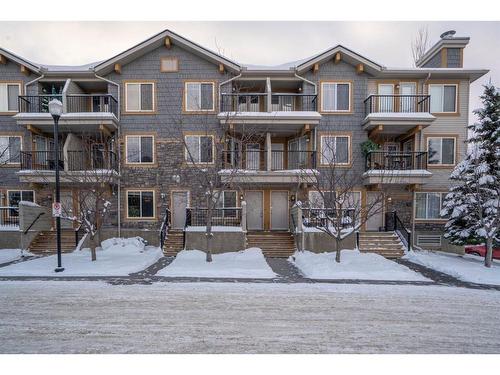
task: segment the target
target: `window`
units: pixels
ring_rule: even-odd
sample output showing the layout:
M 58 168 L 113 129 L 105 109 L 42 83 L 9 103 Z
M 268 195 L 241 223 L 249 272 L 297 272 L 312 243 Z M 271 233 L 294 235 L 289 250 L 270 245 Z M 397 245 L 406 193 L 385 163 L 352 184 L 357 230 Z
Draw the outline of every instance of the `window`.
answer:
M 429 84 L 430 105 L 430 109 L 431 113 L 455 113 L 457 104 L 457 84 Z
M 418 235 L 417 238 L 417 245 L 425 248 L 425 247 L 429 246 L 436 247 L 440 247 L 441 245 L 441 236 L 439 235 Z
M 186 111 L 214 111 L 214 82 L 185 82 L 185 107 Z
M 20 95 L 20 91 L 21 85 L 18 83 L 0 83 L 0 113 L 11 112 L 18 112 L 18 96 Z
M 154 103 L 155 87 L 154 83 L 150 82 L 145 82 L 143 83 L 125 83 L 126 108 L 125 109 L 126 112 L 154 112 Z
M 13 164 L 20 163 L 21 140 L 21 136 L 0 136 L 0 164 Z
M 148 218 L 150 219 L 155 217 L 154 196 L 154 191 L 127 191 L 127 214 L 129 218 Z
M 451 137 L 431 137 L 427 139 L 428 160 L 428 164 L 437 165 L 455 165 L 455 138 Z
M 178 70 L 178 59 L 175 57 L 162 57 L 160 61 L 160 71 L 163 72 L 177 72 Z
M 350 98 L 351 84 L 338 82 L 336 83 L 326 82 L 321 84 L 321 112 L 350 112 L 351 108 Z
M 345 164 L 343 165 L 349 164 L 350 160 L 350 136 L 321 136 L 321 164 Z
M 423 193 L 416 193 L 415 204 L 415 219 L 443 219 L 440 214 L 445 197 L 447 193 L 433 192 L 427 192 Z
M 222 213 L 215 216 L 228 217 L 237 217 L 237 212 L 233 209 L 238 207 L 237 202 L 237 195 L 236 191 L 222 191 L 216 206 L 216 208 L 225 209 Z
M 190 135 L 185 137 L 185 141 L 186 145 L 185 156 L 186 161 L 194 163 L 213 163 L 213 136 Z
M 7 197 L 8 201 L 7 203 L 9 207 L 17 207 L 19 206 L 19 202 L 22 201 L 34 202 L 34 195 L 35 195 L 34 191 L 30 190 L 11 190 L 7 192 Z M 9 210 L 9 216 L 17 216 L 19 215 L 18 211 L 13 210 Z
M 154 162 L 154 153 L 153 149 L 154 145 L 154 136 L 126 136 L 126 159 L 127 163 L 150 164 Z

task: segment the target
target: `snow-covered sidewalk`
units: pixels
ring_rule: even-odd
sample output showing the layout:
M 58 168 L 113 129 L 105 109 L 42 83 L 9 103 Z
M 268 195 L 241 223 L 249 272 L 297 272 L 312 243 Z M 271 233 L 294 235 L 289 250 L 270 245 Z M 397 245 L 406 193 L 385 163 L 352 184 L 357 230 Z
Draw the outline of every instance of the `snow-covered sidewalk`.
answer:
M 246 250 L 237 252 L 232 252 L 212 255 L 212 262 L 206 262 L 206 254 L 198 250 L 185 250 L 178 253 L 174 261 L 156 274 L 157 276 L 178 277 L 195 277 L 218 278 L 273 278 L 277 276 L 271 269 L 267 263 L 260 249 L 256 248 L 251 248 Z
M 402 281 L 432 281 L 402 265 L 376 254 L 368 253 L 362 253 L 357 250 L 342 250 L 341 255 L 341 262 L 338 264 L 335 260 L 336 253 L 315 253 L 307 251 L 298 251 L 289 259 L 306 277 L 314 279 L 348 279 Z
M 90 249 L 85 249 L 68 253 L 62 255 L 62 264 L 65 269 L 63 273 L 55 273 L 54 270 L 57 264 L 57 256 L 53 255 L 11 265 L 0 269 L 0 276 L 48 276 L 55 277 L 78 276 L 126 276 L 131 273 L 138 272 L 150 266 L 163 256 L 163 252 L 159 248 L 150 246 L 145 246 L 141 238 L 135 238 L 121 239 L 113 238 L 102 242 L 102 248 L 97 250 L 97 260 L 92 263 Z
M 449 275 L 466 282 L 495 285 L 500 285 L 500 262 L 494 260 L 492 267 L 488 268 L 484 266 L 484 259 L 477 256 L 467 254 L 462 256 L 454 254 L 440 252 L 420 251 L 415 250 L 408 253 L 402 258 L 409 261 Z
M 21 258 L 21 249 L 0 249 L 0 264 L 11 262 Z M 28 255 L 27 251 L 26 253 L 25 251 L 25 255 Z

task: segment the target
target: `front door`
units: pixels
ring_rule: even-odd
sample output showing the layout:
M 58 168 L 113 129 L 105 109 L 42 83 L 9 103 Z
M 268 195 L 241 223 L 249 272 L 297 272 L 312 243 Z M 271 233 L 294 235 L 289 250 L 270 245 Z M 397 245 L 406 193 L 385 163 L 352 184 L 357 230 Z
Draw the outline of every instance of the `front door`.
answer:
M 416 93 L 416 83 L 412 82 L 401 82 L 399 91 L 401 96 L 400 99 L 400 112 L 416 112 L 417 102 L 417 98 L 415 97 Z
M 247 191 L 245 194 L 245 198 L 247 205 L 247 230 L 263 230 L 263 191 Z
M 288 213 L 288 191 L 271 191 L 271 205 L 270 209 L 271 213 L 271 230 L 289 230 Z
M 379 104 L 379 112 L 393 112 L 394 108 L 394 84 L 378 84 Z
M 189 197 L 189 192 L 184 191 L 171 192 L 172 204 L 172 225 L 173 229 L 183 229 L 185 225 L 186 217 L 186 209 L 188 205 Z
M 368 217 L 366 224 L 366 231 L 379 231 L 380 228 L 383 227 L 383 201 L 380 193 L 376 192 L 367 192 L 367 203 L 366 210 Z

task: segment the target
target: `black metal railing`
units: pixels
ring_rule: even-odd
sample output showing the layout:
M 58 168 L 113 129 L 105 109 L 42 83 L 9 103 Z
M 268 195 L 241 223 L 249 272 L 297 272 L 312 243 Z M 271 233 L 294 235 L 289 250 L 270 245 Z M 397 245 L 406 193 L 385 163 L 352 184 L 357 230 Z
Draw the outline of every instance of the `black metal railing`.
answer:
M 279 170 L 312 169 L 316 168 L 316 151 L 271 150 L 271 163 L 270 170 L 274 171 Z M 222 156 L 226 169 L 235 168 L 249 170 L 267 170 L 267 150 L 253 150 L 235 151 L 223 151 Z
M 212 210 L 212 215 L 211 225 L 214 226 L 235 226 L 233 227 L 241 226 L 241 217 L 242 213 L 241 208 L 216 208 Z M 191 226 L 206 226 L 208 221 L 208 208 L 186 208 L 186 227 Z
M 67 113 L 83 113 L 87 112 L 100 113 L 112 113 L 117 117 L 118 109 L 118 105 L 117 101 L 113 96 L 109 94 L 97 95 L 86 95 L 81 94 L 77 95 L 66 95 L 67 105 Z
M 32 95 L 30 96 L 19 96 L 18 98 L 19 112 L 24 113 L 49 113 L 48 105 L 51 100 L 56 99 L 62 102 L 62 95 Z
M 391 212 L 385 212 L 385 230 L 386 232 L 390 231 L 394 231 L 396 233 L 407 250 L 411 250 L 412 246 L 411 239 L 411 232 L 406 228 L 404 224 L 398 216 L 396 210 Z
M 117 170 L 117 157 L 115 153 L 111 151 L 94 150 L 92 151 L 67 151 L 65 156 L 62 150 L 59 153 L 59 167 L 61 171 L 79 171 L 102 170 Z M 53 151 L 21 151 L 21 170 L 55 170 L 56 162 Z
M 221 97 L 220 112 L 262 112 L 283 111 L 287 112 L 292 111 L 317 111 L 317 95 L 311 94 L 289 93 L 271 93 L 271 107 L 268 108 L 268 93 L 242 93 L 238 94 L 230 93 L 222 93 Z
M 342 209 L 332 208 L 302 208 L 302 215 L 303 225 L 306 227 L 320 228 L 329 227 L 339 227 L 339 223 L 342 228 L 353 227 L 355 222 L 355 209 L 353 208 Z
M 18 207 L 0 207 L 0 228 L 5 229 L 17 229 L 19 226 L 19 211 Z
M 372 113 L 405 113 L 426 112 L 430 112 L 430 95 L 370 95 L 364 100 L 365 106 L 365 115 Z
M 79 94 L 73 95 L 44 95 L 18 96 L 19 113 L 49 113 L 48 105 L 51 100 L 57 99 L 63 103 L 64 97 L 66 100 L 65 113 L 93 113 L 97 112 L 102 113 L 113 113 L 116 117 L 118 114 L 118 102 L 112 95 L 108 94 L 89 95 Z
M 397 152 L 375 151 L 369 151 L 366 156 L 366 162 L 365 169 L 367 170 L 427 170 L 427 152 Z
M 168 207 L 165 209 L 165 213 L 163 221 L 160 230 L 160 248 L 163 249 L 168 234 L 168 230 L 171 226 L 171 212 L 169 208 Z

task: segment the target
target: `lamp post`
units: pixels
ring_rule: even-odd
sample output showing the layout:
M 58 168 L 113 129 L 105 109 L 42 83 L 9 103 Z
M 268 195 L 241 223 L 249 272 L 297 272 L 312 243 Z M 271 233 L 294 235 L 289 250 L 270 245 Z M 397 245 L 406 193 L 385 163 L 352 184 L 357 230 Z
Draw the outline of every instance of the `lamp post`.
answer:
M 54 149 L 55 171 L 55 200 L 53 203 L 53 214 L 56 218 L 56 231 L 57 253 L 57 267 L 55 268 L 55 272 L 61 272 L 65 270 L 62 266 L 61 251 L 61 230 L 60 213 L 61 215 L 60 197 L 59 160 L 58 127 L 58 122 L 63 110 L 63 104 L 58 99 L 52 99 L 48 105 L 50 114 L 51 114 L 54 120 Z

